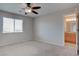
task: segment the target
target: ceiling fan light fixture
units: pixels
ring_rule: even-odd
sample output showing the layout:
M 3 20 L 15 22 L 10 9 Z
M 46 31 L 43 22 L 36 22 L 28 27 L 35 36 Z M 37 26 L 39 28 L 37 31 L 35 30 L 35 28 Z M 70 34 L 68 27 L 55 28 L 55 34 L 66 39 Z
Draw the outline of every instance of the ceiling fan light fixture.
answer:
M 25 8 L 21 8 L 24 10 L 25 14 L 26 15 L 30 13 L 38 14 L 39 13 L 35 10 L 37 10 L 41 8 L 41 6 L 31 6 L 34 4 L 30 3 L 25 3 Z
M 25 9 L 26 14 L 27 13 L 31 13 L 32 11 L 32 9 L 30 7 L 29 9 Z

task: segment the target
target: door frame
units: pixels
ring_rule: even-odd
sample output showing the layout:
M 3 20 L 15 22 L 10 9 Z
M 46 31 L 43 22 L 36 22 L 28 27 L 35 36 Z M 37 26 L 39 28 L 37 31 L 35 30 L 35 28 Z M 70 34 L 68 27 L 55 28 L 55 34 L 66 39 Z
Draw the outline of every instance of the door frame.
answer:
M 79 11 L 76 16 L 77 16 L 77 55 L 79 55 Z
M 64 24 L 63 22 L 64 26 L 64 32 L 62 33 L 65 33 L 65 17 L 67 16 L 71 16 L 71 15 L 75 14 L 75 16 L 77 20 L 77 26 L 78 24 L 77 13 L 71 13 L 64 15 L 64 19 L 63 17 L 64 21 Z M 78 31 L 76 34 L 76 48 L 78 48 L 78 43 L 77 45 L 78 40 L 77 42 L 78 38 Z M 65 45 L 65 34 L 64 35 L 64 41 L 63 39 L 64 43 L 64 47 Z M 78 29 L 78 26 L 77 27 Z

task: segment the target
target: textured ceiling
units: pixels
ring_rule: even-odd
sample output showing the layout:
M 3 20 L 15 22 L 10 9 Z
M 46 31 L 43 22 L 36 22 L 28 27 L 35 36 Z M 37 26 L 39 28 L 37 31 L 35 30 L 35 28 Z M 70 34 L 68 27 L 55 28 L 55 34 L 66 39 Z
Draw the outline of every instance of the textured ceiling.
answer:
M 38 6 L 36 5 L 41 6 L 41 9 L 37 10 L 39 14 L 37 15 L 36 15 L 32 13 L 28 14 L 27 16 L 31 17 L 35 17 L 47 14 L 52 12 L 52 13 L 57 11 L 69 8 L 74 7 L 79 5 L 78 3 L 35 3 L 34 5 Z M 24 7 L 22 3 L 0 3 L 0 10 L 6 11 L 7 12 L 16 13 L 17 14 L 24 15 L 24 10 L 20 9 Z M 21 12 L 20 13 L 20 11 L 21 11 Z

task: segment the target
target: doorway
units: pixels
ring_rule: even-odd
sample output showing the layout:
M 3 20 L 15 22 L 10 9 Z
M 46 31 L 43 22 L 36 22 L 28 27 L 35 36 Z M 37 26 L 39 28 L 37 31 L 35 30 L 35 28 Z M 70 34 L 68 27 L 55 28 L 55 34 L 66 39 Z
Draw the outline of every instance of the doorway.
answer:
M 76 15 L 74 14 L 70 15 L 66 15 L 64 18 L 65 22 L 64 25 L 65 23 L 64 28 L 64 38 L 65 46 L 70 47 L 71 47 L 75 48 L 76 46 L 77 40 L 76 42 L 77 38 L 77 22 Z

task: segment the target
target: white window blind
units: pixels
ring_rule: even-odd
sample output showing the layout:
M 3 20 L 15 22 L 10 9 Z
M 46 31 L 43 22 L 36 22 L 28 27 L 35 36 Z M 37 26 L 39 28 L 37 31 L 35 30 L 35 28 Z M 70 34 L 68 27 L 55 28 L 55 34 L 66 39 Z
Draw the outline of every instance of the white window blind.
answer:
M 14 32 L 14 20 L 10 18 L 3 18 L 3 33 L 7 33 Z
M 15 32 L 22 32 L 23 30 L 23 26 L 22 28 L 23 24 L 22 26 L 23 23 L 22 20 L 17 20 L 16 18 L 15 23 Z
M 7 33 L 18 32 L 23 32 L 23 20 L 15 19 L 3 17 L 3 33 Z

